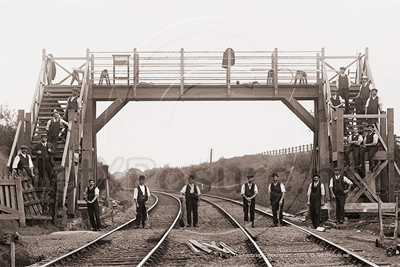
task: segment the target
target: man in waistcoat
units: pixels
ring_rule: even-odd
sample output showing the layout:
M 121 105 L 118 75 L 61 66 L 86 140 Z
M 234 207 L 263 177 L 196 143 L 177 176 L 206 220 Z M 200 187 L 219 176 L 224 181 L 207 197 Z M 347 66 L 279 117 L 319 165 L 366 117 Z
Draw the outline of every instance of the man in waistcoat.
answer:
M 93 231 L 101 231 L 100 211 L 99 206 L 98 200 L 99 196 L 99 188 L 95 186 L 95 182 L 92 178 L 89 181 L 89 187 L 86 188 L 84 194 L 84 199 L 86 200 L 87 204 L 87 210 L 90 221 Z
M 20 175 L 24 172 L 22 171 L 25 170 L 28 176 L 33 180 L 35 176 L 34 172 L 33 171 L 34 166 L 32 160 L 30 156 L 27 152 L 29 148 L 28 146 L 24 145 L 20 146 L 21 153 L 19 154 L 14 158 L 12 168 L 14 173 L 16 173 Z
M 66 111 L 64 117 L 65 121 L 68 122 L 68 116 L 69 110 L 73 110 L 76 112 L 80 111 L 82 107 L 82 104 L 80 100 L 79 102 L 79 88 L 73 88 L 72 91 L 72 96 L 70 96 L 67 100 Z
M 313 226 L 315 229 L 319 227 L 320 221 L 320 216 L 321 208 L 324 204 L 325 203 L 324 199 L 325 195 L 325 189 L 324 185 L 320 181 L 320 177 L 318 174 L 314 174 L 313 178 L 313 182 L 309 184 L 307 195 L 308 199 L 307 204 L 309 207 L 309 213 Z
M 334 89 L 331 90 L 331 95 L 330 99 L 328 99 L 327 103 L 330 105 L 333 110 L 337 110 L 339 108 L 344 107 L 344 101 L 340 95 L 338 95 L 338 91 Z
M 272 227 L 274 227 L 278 226 L 278 219 L 277 215 L 279 210 L 279 221 L 280 225 L 282 225 L 283 217 L 283 209 L 285 193 L 286 192 L 285 187 L 282 183 L 278 182 L 279 175 L 276 173 L 272 173 L 273 182 L 269 185 L 268 189 L 268 193 L 270 196 L 271 205 L 272 209 L 273 217 L 273 223 Z
M 350 110 L 349 105 L 349 92 L 351 84 L 350 78 L 348 76 L 345 72 L 346 68 L 344 67 L 340 67 L 340 73 L 337 78 L 336 81 L 336 85 L 338 90 L 338 94 L 345 100 L 345 113 L 348 114 L 349 114 Z
M 258 190 L 257 185 L 253 183 L 255 173 L 253 168 L 249 168 L 247 172 L 247 176 L 248 182 L 242 185 L 241 190 L 241 196 L 243 197 L 243 201 L 244 221 L 249 221 L 248 214 L 250 210 L 250 220 L 252 223 L 252 227 L 255 228 L 254 224 L 255 202 L 255 198 L 258 194 Z
M 341 225 L 344 221 L 344 217 L 345 213 L 344 207 L 348 192 L 350 191 L 351 186 L 353 183 L 345 176 L 340 172 L 342 172 L 341 168 L 337 167 L 334 170 L 334 177 L 331 178 L 329 186 L 331 196 L 336 202 L 336 219 Z
M 150 194 L 149 188 L 148 187 L 144 185 L 145 180 L 145 176 L 140 174 L 139 179 L 139 184 L 134 190 L 134 201 L 136 205 L 136 212 L 137 210 L 136 219 L 136 223 L 134 226 L 135 229 L 139 228 L 140 224 L 141 222 L 142 224 L 144 229 L 148 229 L 148 226 L 146 222 L 147 220 L 147 208 L 146 204 L 149 198 Z
M 193 214 L 193 225 L 194 227 L 198 227 L 198 207 L 200 199 L 200 195 L 201 193 L 199 188 L 194 182 L 195 177 L 191 174 L 188 179 L 188 184 L 183 187 L 181 191 L 181 195 L 185 197 L 186 201 L 187 221 L 187 226 L 185 227 L 191 227 L 192 219 L 192 212 Z
M 360 148 L 361 144 L 363 141 L 363 137 L 359 133 L 356 127 L 352 131 L 352 133 L 347 139 L 349 146 L 345 149 L 344 156 L 345 165 L 350 166 L 350 159 L 349 155 L 352 151 L 353 153 L 354 160 L 355 166 L 354 164 L 355 168 L 358 168 L 359 164 L 360 156 Z
M 365 114 L 378 114 L 382 112 L 382 106 L 383 106 L 381 98 L 377 96 L 378 89 L 374 88 L 371 91 L 371 95 L 368 99 L 365 105 Z M 372 118 L 368 119 L 368 121 L 369 124 L 376 124 L 378 121 L 378 119 L 376 118 Z
M 369 171 L 373 173 L 374 166 L 374 162 L 373 158 L 375 154 L 378 150 L 378 146 L 379 138 L 378 134 L 375 132 L 374 125 L 370 124 L 369 126 L 368 124 L 368 132 L 364 138 L 364 139 L 360 154 L 360 159 L 361 161 L 360 166 L 361 168 L 364 163 L 365 153 L 369 152 L 368 153 L 369 167 Z
M 42 134 L 41 138 L 41 142 L 36 145 L 32 151 L 32 154 L 36 155 L 36 161 L 38 169 L 39 177 L 39 181 L 42 182 L 46 178 L 45 174 L 47 174 L 47 177 L 50 181 L 53 170 L 53 168 L 55 164 L 53 156 L 55 152 L 55 148 L 52 144 L 47 141 L 47 136 L 46 134 Z
M 370 93 L 373 88 L 373 86 L 367 76 L 362 76 L 362 83 L 360 87 L 358 95 L 355 98 L 356 115 L 357 114 L 365 114 L 365 105 L 367 100 L 370 96 Z
M 48 139 L 49 142 L 53 144 L 54 148 L 58 148 L 57 147 L 58 138 L 61 128 L 62 123 L 67 129 L 68 127 L 68 123 L 60 117 L 60 115 L 58 111 L 54 109 L 53 118 L 48 121 L 47 124 L 46 128 Z

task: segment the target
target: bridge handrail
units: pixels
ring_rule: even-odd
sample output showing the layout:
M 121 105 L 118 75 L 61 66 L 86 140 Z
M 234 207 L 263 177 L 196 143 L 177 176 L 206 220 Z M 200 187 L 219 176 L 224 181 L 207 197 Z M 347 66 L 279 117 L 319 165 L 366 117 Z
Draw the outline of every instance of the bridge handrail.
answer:
M 30 110 L 32 118 L 31 119 L 31 137 L 33 134 L 34 130 L 40 107 L 40 106 L 44 92 L 44 86 L 46 82 L 46 77 L 47 77 L 45 69 L 46 69 L 46 57 L 44 57 L 42 61 L 42 65 L 40 70 L 36 86 L 34 96 L 32 100 L 31 106 Z
M 18 137 L 20 136 L 20 132 L 23 124 L 22 125 L 23 121 L 19 120 L 16 132 L 13 143 L 9 157 L 7 164 L 7 167 L 10 167 L 11 165 L 12 160 L 14 153 L 15 155 L 17 143 L 18 141 Z

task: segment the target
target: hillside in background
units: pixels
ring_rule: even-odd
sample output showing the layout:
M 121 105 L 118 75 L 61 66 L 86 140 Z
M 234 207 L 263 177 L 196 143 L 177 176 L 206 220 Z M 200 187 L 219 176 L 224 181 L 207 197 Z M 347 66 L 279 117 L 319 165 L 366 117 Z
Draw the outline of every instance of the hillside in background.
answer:
M 268 185 L 272 180 L 271 176 L 273 172 L 277 172 L 280 177 L 280 181 L 285 184 L 287 192 L 284 207 L 285 212 L 295 213 L 301 210 L 307 209 L 306 200 L 307 187 L 311 179 L 310 167 L 311 163 L 311 152 L 303 152 L 298 154 L 280 155 L 248 155 L 228 159 L 222 158 L 212 164 L 204 163 L 183 168 L 176 168 L 167 167 L 154 169 L 145 171 L 146 179 L 146 184 L 151 189 L 167 189 L 179 191 L 187 182 L 187 177 L 190 173 L 195 175 L 197 184 L 201 187 L 202 193 L 222 196 L 234 199 L 241 200 L 240 193 L 241 185 L 247 181 L 246 175 L 248 167 L 252 167 L 256 171 L 255 182 L 258 186 L 259 194 L 257 198 L 257 203 L 267 207 L 270 206 L 267 194 Z M 118 197 L 131 198 L 133 193 L 128 194 L 127 188 L 132 188 L 138 184 L 138 178 L 141 172 L 136 169 L 130 169 L 121 177 L 120 173 L 115 174 L 125 190 L 118 190 Z

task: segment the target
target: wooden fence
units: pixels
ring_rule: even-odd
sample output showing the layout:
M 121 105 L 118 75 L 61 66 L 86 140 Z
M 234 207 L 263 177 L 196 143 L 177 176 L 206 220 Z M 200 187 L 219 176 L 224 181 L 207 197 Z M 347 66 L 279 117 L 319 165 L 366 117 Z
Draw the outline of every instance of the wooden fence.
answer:
M 263 152 L 260 154 L 267 155 L 275 155 L 290 154 L 302 152 L 306 152 L 314 150 L 313 149 L 313 144 L 306 144 L 308 145 L 304 145 L 288 148 L 276 150 L 273 150 L 265 152 Z

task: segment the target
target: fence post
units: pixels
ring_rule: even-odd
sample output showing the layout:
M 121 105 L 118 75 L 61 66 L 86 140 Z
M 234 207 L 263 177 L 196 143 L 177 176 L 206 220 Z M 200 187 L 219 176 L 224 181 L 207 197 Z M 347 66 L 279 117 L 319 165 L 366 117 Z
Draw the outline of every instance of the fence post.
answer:
M 20 227 L 26 227 L 25 213 L 24 208 L 23 191 L 20 177 L 15 177 L 15 181 L 17 197 L 17 202 L 19 217 Z

